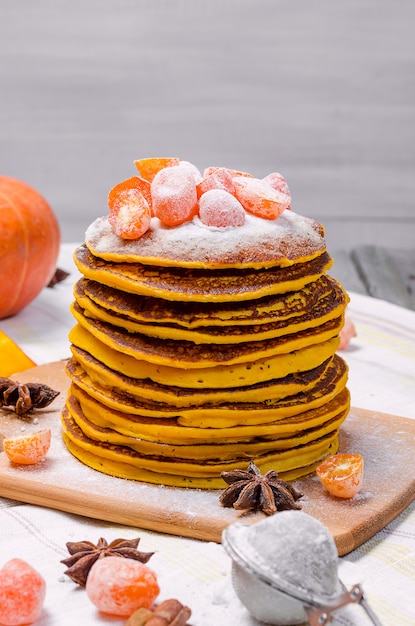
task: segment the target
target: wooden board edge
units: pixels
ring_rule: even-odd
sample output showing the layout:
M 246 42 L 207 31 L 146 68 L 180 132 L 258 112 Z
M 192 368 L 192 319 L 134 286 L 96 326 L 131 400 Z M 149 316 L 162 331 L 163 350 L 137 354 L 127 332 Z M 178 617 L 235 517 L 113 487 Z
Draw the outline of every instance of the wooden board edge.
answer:
M 135 510 L 112 505 L 100 497 L 95 497 L 90 494 L 77 494 L 65 488 L 59 488 L 52 498 L 50 487 L 34 481 L 26 481 L 24 486 L 17 485 L 15 480 L 8 481 L 7 477 L 0 483 L 0 497 L 13 499 L 24 504 L 29 504 L 93 519 L 129 526 L 136 526 L 146 530 L 217 543 L 221 543 L 222 532 L 228 524 L 221 520 L 210 519 L 205 521 L 199 518 L 192 523 L 186 516 L 175 515 L 170 517 L 166 514 L 163 520 L 155 509 L 143 506 L 142 516 Z M 258 517 L 251 522 L 258 521 Z
M 367 541 L 375 536 L 375 534 L 382 530 L 391 522 L 399 516 L 415 499 L 415 478 L 406 491 L 400 493 L 398 497 L 389 503 L 388 506 L 380 511 L 374 513 L 370 520 L 364 522 L 351 531 L 339 528 L 334 534 L 334 539 L 338 550 L 339 556 L 343 556 L 351 552 L 362 545 Z

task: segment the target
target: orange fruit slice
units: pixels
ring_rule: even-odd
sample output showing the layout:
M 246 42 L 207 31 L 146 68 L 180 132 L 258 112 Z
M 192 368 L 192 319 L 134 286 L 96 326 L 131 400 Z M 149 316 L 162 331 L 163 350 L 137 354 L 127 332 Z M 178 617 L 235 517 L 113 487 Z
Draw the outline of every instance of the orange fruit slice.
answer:
M 133 176 L 115 185 L 108 193 L 108 204 L 110 211 L 115 211 L 119 210 L 120 205 L 128 200 L 129 195 L 141 193 L 143 195 L 150 207 L 152 203 L 151 196 L 151 188 L 150 183 L 146 180 L 137 176 Z
M 0 365 L 0 376 L 7 377 L 14 373 L 23 371 L 36 365 L 21 349 L 7 334 L 0 330 L 0 352 L 2 357 Z
M 287 195 L 276 190 L 268 184 L 260 179 L 238 176 L 233 178 L 235 190 L 234 194 L 246 211 L 258 217 L 271 220 L 276 219 L 290 204 L 290 200 Z
M 364 461 L 362 455 L 358 454 L 337 454 L 329 457 L 317 467 L 316 473 L 321 482 L 328 492 L 333 495 L 342 498 L 351 498 L 357 494 L 361 487 L 363 477 Z
M 6 438 L 3 441 L 3 448 L 5 453 L 11 462 L 18 464 L 28 465 L 32 465 L 37 463 L 44 459 L 50 447 L 51 437 L 51 433 L 50 429 L 44 429 L 20 436 L 16 437 Z
M 118 184 L 111 189 L 108 195 L 108 203 L 110 214 L 108 219 L 118 236 L 124 239 L 136 239 L 140 237 L 149 229 L 151 220 L 151 187 L 149 182 L 137 176 L 134 176 Z
M 150 182 L 152 181 L 157 172 L 164 168 L 179 165 L 180 161 L 178 157 L 152 157 L 133 161 L 142 178 Z

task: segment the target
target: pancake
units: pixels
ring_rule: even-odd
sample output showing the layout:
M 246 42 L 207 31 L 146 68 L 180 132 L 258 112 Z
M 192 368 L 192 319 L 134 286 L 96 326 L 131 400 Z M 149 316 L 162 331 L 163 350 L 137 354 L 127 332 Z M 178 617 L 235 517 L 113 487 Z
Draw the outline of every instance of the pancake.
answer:
M 332 266 L 333 260 L 326 251 L 310 261 L 281 268 L 257 269 L 224 269 L 213 272 L 209 270 L 149 266 L 124 262 L 115 263 L 93 256 L 84 244 L 75 251 L 74 260 L 78 269 L 85 277 L 108 286 L 130 293 L 182 302 L 235 302 L 298 290 L 318 278 Z
M 191 405 L 196 406 L 206 403 L 220 403 L 234 400 L 236 396 L 240 402 L 255 402 L 262 401 L 265 397 L 269 400 L 282 398 L 309 390 L 319 381 L 330 365 L 337 364 L 338 360 L 336 356 L 332 359 L 328 359 L 318 366 L 309 371 L 290 374 L 284 377 L 243 387 L 209 388 L 187 388 L 160 384 L 148 378 L 132 378 L 110 368 L 87 352 L 72 344 L 71 349 L 74 359 L 68 363 L 67 368 L 74 368 L 77 362 L 80 366 L 81 370 L 85 371 L 91 379 L 109 388 L 120 389 L 128 395 L 134 395 L 146 400 L 168 403 L 178 407 Z M 345 365 L 342 360 L 341 365 Z
M 322 411 L 323 415 L 316 416 L 314 421 L 318 421 L 318 425 L 311 425 L 312 420 L 311 416 L 304 420 L 304 429 L 293 431 L 288 431 L 286 421 L 281 427 L 281 434 L 277 424 L 273 430 L 272 439 L 258 437 L 248 442 L 210 441 L 206 443 L 195 442 L 188 444 L 180 443 L 176 440 L 169 442 L 167 438 L 157 442 L 140 437 L 134 437 L 120 433 L 110 428 L 98 425 L 88 419 L 76 397 L 72 396 L 68 401 L 66 407 L 68 412 L 76 423 L 89 438 L 93 441 L 125 446 L 144 456 L 158 456 L 172 458 L 198 460 L 202 461 L 208 459 L 212 461 L 218 460 L 231 461 L 237 458 L 245 458 L 249 459 L 259 454 L 273 450 L 287 450 L 310 442 L 319 439 L 329 433 L 337 431 L 347 415 L 348 408 L 338 408 L 337 403 L 333 403 L 333 408 L 327 407 Z
M 211 403 L 178 407 L 169 403 L 157 402 L 143 399 L 140 395 L 127 394 L 124 389 L 104 386 L 97 378 L 88 376 L 87 372 L 78 364 L 71 360 L 67 363 L 66 370 L 71 380 L 89 395 L 107 406 L 128 414 L 161 419 L 175 417 L 180 424 L 209 428 L 222 428 L 237 424 L 246 425 L 268 423 L 320 406 L 328 402 L 343 389 L 347 378 L 347 369 L 339 359 L 327 369 L 319 382 L 311 390 L 281 399 L 265 400 L 261 402 L 240 402 L 237 393 L 233 402 Z
M 295 434 L 305 429 L 319 426 L 341 412 L 348 410 L 350 402 L 350 395 L 347 389 L 343 389 L 325 405 L 321 405 L 298 414 L 271 423 L 248 425 L 238 425 L 225 428 L 204 428 L 181 425 L 175 417 L 162 419 L 123 413 L 98 401 L 75 384 L 72 384 L 68 398 L 67 406 L 72 414 L 74 405 L 79 404 L 80 409 L 76 408 L 75 413 L 82 411 L 82 415 L 96 426 L 110 429 L 127 436 L 160 443 L 168 443 L 176 445 L 185 445 L 219 443 L 245 444 L 258 439 L 272 439 L 277 435 L 285 433 Z
M 104 333 L 99 340 L 89 330 L 78 324 L 69 332 L 69 340 L 76 346 L 88 352 L 107 366 L 128 376 L 141 379 L 146 378 L 163 385 L 196 389 L 241 387 L 271 380 L 304 371 L 308 371 L 320 365 L 334 354 L 339 344 L 340 340 L 338 336 L 321 343 L 312 345 L 295 351 L 249 362 L 233 364 L 231 366 L 221 365 L 188 369 L 155 364 L 149 361 L 137 359 L 134 355 L 130 355 L 125 352 L 114 341 L 111 345 L 106 345 Z
M 140 245 L 136 246 L 136 241 L 123 240 L 115 234 L 114 230 L 106 217 L 98 218 L 87 228 L 85 242 L 90 251 L 99 258 L 111 261 L 170 267 L 187 267 L 213 269 L 232 267 L 240 269 L 244 268 L 285 267 L 309 261 L 324 253 L 326 248 L 323 227 L 316 221 L 297 214 L 293 211 L 285 211 L 277 220 L 266 220 L 247 214 L 244 226 L 236 229 L 226 229 L 208 228 L 197 218 L 174 228 L 164 228 L 156 218 L 152 220 L 151 227 L 140 239 Z
M 177 487 L 225 488 L 220 472 L 246 468 L 252 460 L 263 473 L 272 469 L 288 481 L 312 472 L 323 459 L 337 450 L 339 430 L 349 411 L 350 395 L 347 386 L 347 365 L 337 353 L 348 297 L 340 283 L 325 274 L 333 263 L 326 246 L 322 224 L 293 212 L 284 190 L 272 190 L 262 181 L 233 186 L 232 171 L 228 169 L 228 191 L 220 191 L 221 204 L 206 222 L 206 188 L 220 180 L 205 173 L 200 187 L 188 170 L 171 165 L 167 174 L 178 186 L 185 176 L 190 190 L 178 202 L 164 189 L 157 201 L 157 173 L 154 182 L 140 181 L 140 189 L 147 188 L 146 196 L 122 183 L 109 192 L 110 216 L 97 218 L 87 229 L 84 243 L 75 250 L 74 259 L 81 276 L 75 286 L 71 311 L 75 323 L 69 335 L 72 357 L 65 368 L 71 383 L 62 417 L 62 434 L 68 450 L 81 462 L 101 472 L 124 478 Z M 226 214 L 227 193 L 241 207 L 238 219 L 219 227 L 214 220 Z M 240 188 L 248 190 L 248 204 L 237 195 Z M 139 204 L 144 213 L 134 212 Z
M 78 323 L 100 341 L 105 340 L 107 345 L 139 360 L 145 360 L 152 364 L 185 369 L 212 367 L 219 365 L 234 365 L 240 363 L 248 363 L 280 354 L 286 354 L 314 344 L 318 344 L 338 336 L 344 321 L 342 316 L 326 322 L 316 328 L 311 328 L 295 333 L 263 341 L 254 341 L 235 344 L 228 344 L 218 347 L 212 343 L 196 344 L 189 341 L 152 338 L 140 333 L 131 333 L 113 325 L 85 316 L 83 310 L 75 302 L 71 307 L 71 312 Z
M 322 275 L 319 279 L 306 285 L 303 289 L 278 295 L 265 297 L 249 301 L 212 303 L 184 302 L 176 302 L 124 292 L 81 277 L 75 287 L 75 296 L 78 301 L 78 294 L 82 297 L 86 296 L 90 301 L 114 314 L 147 324 L 174 324 L 189 329 L 212 325 L 217 326 L 253 325 L 285 320 L 303 316 L 305 312 L 312 310 L 320 300 L 329 296 L 337 298 L 339 292 L 333 277 Z M 344 298 L 342 293 L 339 303 Z
M 223 481 L 220 477 L 221 472 L 236 468 L 245 469 L 247 462 L 246 458 L 236 461 L 217 462 L 182 460 L 173 459 L 163 460 L 162 457 L 140 455 L 127 446 L 117 445 L 92 440 L 86 436 L 64 408 L 62 412 L 62 419 L 64 440 L 70 452 L 84 463 L 99 471 L 119 477 L 145 481 L 157 484 L 181 487 L 208 488 L 223 488 Z M 338 433 L 334 431 L 310 443 L 297 446 L 293 449 L 272 452 L 255 456 L 254 461 L 263 473 L 273 468 L 282 478 L 289 480 L 310 472 L 329 454 L 334 453 L 338 447 Z
M 75 286 L 75 298 L 77 303 L 87 317 L 111 324 L 132 333 L 139 333 L 162 339 L 168 339 L 190 341 L 194 343 L 225 344 L 264 340 L 283 336 L 319 326 L 325 322 L 337 318 L 343 314 L 345 299 L 345 294 L 338 284 L 333 280 L 331 290 L 322 297 L 318 299 L 313 308 L 313 315 L 306 309 L 304 313 L 293 318 L 280 319 L 266 323 L 243 325 L 200 326 L 195 329 L 186 329 L 179 325 L 171 323 L 166 325 L 139 322 L 128 316 L 115 313 L 108 307 L 103 307 L 87 297 L 82 288 L 82 281 Z

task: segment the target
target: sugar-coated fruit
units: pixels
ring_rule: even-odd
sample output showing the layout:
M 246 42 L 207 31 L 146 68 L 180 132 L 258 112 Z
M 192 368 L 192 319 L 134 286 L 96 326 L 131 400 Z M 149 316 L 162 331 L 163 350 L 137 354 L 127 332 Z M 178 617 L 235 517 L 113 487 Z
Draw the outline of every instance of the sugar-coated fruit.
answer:
M 226 168 L 210 168 L 211 170 L 209 174 L 204 176 L 197 186 L 197 195 L 199 199 L 206 191 L 213 189 L 221 189 L 233 194 L 234 188 L 232 177 Z
M 240 202 L 230 193 L 222 189 L 210 189 L 201 196 L 199 203 L 199 216 L 201 221 L 208 226 L 219 227 L 242 226 L 245 221 L 245 211 Z
M 290 198 L 285 194 L 272 188 L 268 183 L 260 179 L 243 176 L 235 176 L 233 180 L 235 188 L 235 195 L 246 211 L 258 217 L 271 220 L 276 219 L 290 204 Z
M 96 561 L 89 572 L 86 584 L 86 592 L 92 603 L 103 613 L 125 617 L 129 617 L 133 612 L 142 607 L 150 608 L 160 592 L 156 574 L 150 568 L 136 560 L 115 556 L 109 556 Z
M 187 166 L 179 165 L 175 167 L 168 167 L 161 170 L 156 174 L 151 184 L 151 190 L 154 215 L 159 218 L 162 223 L 167 226 L 177 226 L 191 219 L 197 214 L 198 210 L 196 187 L 194 176 Z
M 354 324 L 352 320 L 346 314 L 344 324 L 340 332 L 340 343 L 337 350 L 344 350 L 349 344 L 352 338 L 356 336 L 356 329 Z
M 211 174 L 215 172 L 219 169 L 226 169 L 232 178 L 238 176 L 253 178 L 253 175 L 247 172 L 236 170 L 229 168 L 222 168 L 215 166 L 210 166 L 206 168 L 205 169 L 203 173 L 203 177 L 206 177 Z
M 38 463 L 44 459 L 50 447 L 51 439 L 51 429 L 44 429 L 20 436 L 7 438 L 3 439 L 3 448 L 5 453 L 9 460 L 16 464 L 31 465 Z
M 137 239 L 148 231 L 151 221 L 151 210 L 146 200 L 142 194 L 139 192 L 133 195 L 129 200 L 120 206 L 117 212 L 110 213 L 108 219 L 114 230 L 119 237 L 125 239 Z
M 108 204 L 110 212 L 114 212 L 117 213 L 122 205 L 128 203 L 130 199 L 134 201 L 134 196 L 141 192 L 150 207 L 152 203 L 150 182 L 138 176 L 133 176 L 115 185 L 108 193 Z
M 149 228 L 151 221 L 151 206 L 152 204 L 150 183 L 142 178 L 134 176 L 118 184 L 109 191 L 108 198 L 108 205 L 110 212 L 108 219 L 114 230 L 119 237 L 125 239 L 136 239 L 142 236 Z
M 3 626 L 19 626 L 31 624 L 36 621 L 40 617 L 46 593 L 46 584 L 44 579 L 33 567 L 23 560 L 15 558 L 6 563 L 0 571 L 0 624 Z
M 151 157 L 133 161 L 142 178 L 150 182 L 152 181 L 157 172 L 164 168 L 179 165 L 180 160 L 176 157 Z
M 186 168 L 193 176 L 195 180 L 196 185 L 197 184 L 202 180 L 202 176 L 200 171 L 197 167 L 197 166 L 190 162 L 185 160 L 180 160 L 179 165 L 182 167 Z
M 272 172 L 263 178 L 262 180 L 267 183 L 273 188 L 278 191 L 287 195 L 291 199 L 291 194 L 287 183 L 284 177 L 280 173 L 276 172 Z

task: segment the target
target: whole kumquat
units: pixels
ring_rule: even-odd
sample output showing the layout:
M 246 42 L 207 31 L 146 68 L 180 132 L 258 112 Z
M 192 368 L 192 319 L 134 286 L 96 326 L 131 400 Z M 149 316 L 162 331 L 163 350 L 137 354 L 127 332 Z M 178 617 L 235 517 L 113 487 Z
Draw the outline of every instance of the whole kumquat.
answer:
M 50 447 L 51 439 L 51 429 L 44 429 L 20 436 L 7 438 L 3 439 L 3 448 L 5 453 L 10 461 L 17 464 L 30 465 L 36 464 L 44 459 Z
M 316 473 L 322 484 L 330 494 L 342 498 L 352 498 L 359 492 L 363 479 L 364 460 L 361 454 L 344 454 L 336 454 L 329 457 L 317 467 Z
M 202 222 L 207 225 L 219 228 L 241 226 L 245 223 L 245 212 L 242 206 L 236 198 L 231 194 L 223 189 L 210 189 L 201 196 L 199 203 L 199 216 Z
M 177 226 L 192 219 L 198 213 L 198 208 L 195 177 L 186 166 L 179 165 L 175 167 L 166 167 L 159 171 L 155 176 L 151 184 L 151 189 L 154 215 L 159 218 L 163 225 L 171 227 Z
M 89 572 L 86 584 L 86 592 L 92 603 L 103 613 L 128 617 L 135 611 L 141 607 L 150 608 L 160 591 L 156 575 L 149 567 L 135 560 L 116 556 L 109 556 L 96 561 Z
M 197 197 L 199 198 L 206 192 L 212 189 L 221 189 L 233 194 L 234 190 L 234 186 L 232 178 L 230 174 L 226 168 L 211 168 L 211 172 L 207 175 L 198 183 L 196 188 L 197 192 Z
M 276 172 L 272 172 L 263 178 L 262 180 L 268 184 L 273 188 L 288 196 L 291 202 L 291 194 L 287 183 L 284 177 L 280 173 Z
M 46 583 L 42 576 L 30 565 L 22 559 L 14 558 L 7 562 L 0 571 L 0 624 L 3 626 L 19 626 L 31 624 L 40 618 L 46 593 Z

